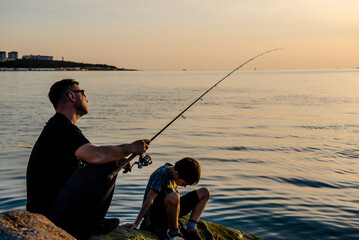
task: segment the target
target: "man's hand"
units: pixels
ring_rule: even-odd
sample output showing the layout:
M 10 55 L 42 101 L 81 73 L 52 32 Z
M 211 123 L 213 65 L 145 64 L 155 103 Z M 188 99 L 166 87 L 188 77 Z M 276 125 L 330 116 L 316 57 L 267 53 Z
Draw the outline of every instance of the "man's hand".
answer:
M 149 147 L 151 140 L 145 139 L 143 140 L 139 140 L 134 142 L 130 144 L 115 145 L 101 146 L 96 146 L 90 143 L 85 144 L 78 148 L 75 153 L 76 157 L 85 161 L 92 164 L 103 164 L 116 161 L 125 157 L 131 154 L 142 155 Z
M 144 139 L 142 140 L 138 140 L 130 144 L 130 147 L 131 153 L 138 155 L 142 155 L 145 151 L 146 152 L 149 147 L 149 145 L 151 141 L 148 139 Z
M 133 223 L 129 223 L 125 224 L 121 225 L 121 226 L 132 229 L 137 229 L 138 225 L 139 224 Z
M 124 169 L 123 173 L 125 174 L 129 172 L 131 172 L 132 168 L 131 170 L 131 164 L 129 161 L 126 166 L 125 165 L 123 169 Z M 117 161 L 117 166 L 120 166 L 118 165 L 126 161 L 127 159 L 128 158 L 124 158 L 122 159 Z
M 125 174 L 132 171 L 131 165 L 130 161 L 123 169 L 124 169 L 123 174 Z

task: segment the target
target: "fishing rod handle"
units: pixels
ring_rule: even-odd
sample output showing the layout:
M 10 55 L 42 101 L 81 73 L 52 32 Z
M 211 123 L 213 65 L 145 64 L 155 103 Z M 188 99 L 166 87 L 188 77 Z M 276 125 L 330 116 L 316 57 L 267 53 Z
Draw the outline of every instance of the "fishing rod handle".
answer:
M 120 163 L 118 163 L 118 168 L 112 172 L 112 173 L 108 175 L 108 179 L 111 180 L 116 176 L 119 172 L 120 171 L 132 160 L 138 155 L 134 154 L 131 154 L 133 155 L 129 155 L 131 156 L 129 157 L 124 161 Z

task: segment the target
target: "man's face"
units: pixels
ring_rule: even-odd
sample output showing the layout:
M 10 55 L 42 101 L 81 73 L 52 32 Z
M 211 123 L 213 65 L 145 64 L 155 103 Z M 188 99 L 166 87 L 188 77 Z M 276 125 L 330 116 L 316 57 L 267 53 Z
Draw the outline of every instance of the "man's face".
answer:
M 87 107 L 88 100 L 85 93 L 85 90 L 82 90 L 79 85 L 74 85 L 72 92 L 75 94 L 75 100 L 76 98 L 75 107 L 76 109 L 78 114 L 81 116 L 82 116 L 88 113 L 88 105 Z

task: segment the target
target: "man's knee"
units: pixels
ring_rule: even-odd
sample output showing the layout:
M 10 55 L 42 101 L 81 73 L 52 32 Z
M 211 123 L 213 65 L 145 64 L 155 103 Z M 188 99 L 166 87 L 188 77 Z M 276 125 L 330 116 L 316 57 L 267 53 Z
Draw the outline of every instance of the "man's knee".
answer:
M 201 188 L 197 190 L 197 194 L 199 199 L 200 200 L 204 199 L 209 200 L 211 195 L 210 190 L 207 188 Z
M 170 206 L 179 205 L 180 201 L 180 197 L 178 193 L 174 192 L 171 193 L 166 196 L 164 202 L 165 200 L 165 206 L 172 205 Z

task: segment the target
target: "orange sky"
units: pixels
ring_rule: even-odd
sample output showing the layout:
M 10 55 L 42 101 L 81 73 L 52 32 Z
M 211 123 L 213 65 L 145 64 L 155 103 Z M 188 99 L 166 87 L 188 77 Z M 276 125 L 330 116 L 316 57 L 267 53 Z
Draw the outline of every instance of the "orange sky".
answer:
M 191 0 L 172 1 L 164 0 L 145 1 L 141 0 L 72 0 L 1 0 L 0 5 L 0 51 L 18 51 L 20 56 L 30 54 L 50 55 L 59 60 L 63 57 L 67 60 L 95 63 L 103 63 L 122 67 L 149 70 L 179 70 L 183 68 L 197 70 L 222 70 L 233 69 L 246 60 L 260 53 L 273 48 L 284 48 L 284 50 L 263 56 L 245 68 L 270 69 L 346 68 L 359 67 L 359 0 L 303 0 L 299 1 L 281 0 Z

